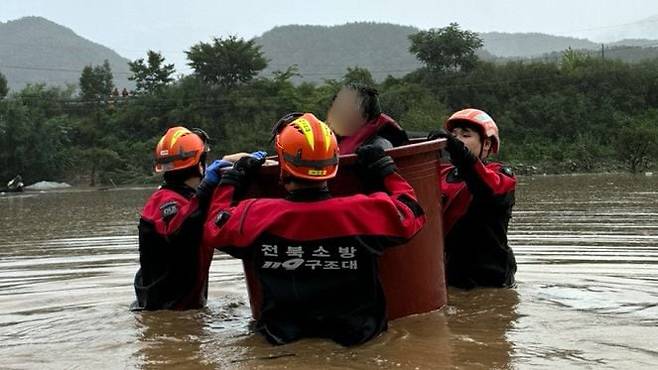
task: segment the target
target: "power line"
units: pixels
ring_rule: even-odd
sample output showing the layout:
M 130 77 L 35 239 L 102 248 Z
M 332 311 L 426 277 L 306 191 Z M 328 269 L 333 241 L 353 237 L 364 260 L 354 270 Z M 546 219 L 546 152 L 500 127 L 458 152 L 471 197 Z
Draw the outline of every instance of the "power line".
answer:
M 281 103 L 281 98 L 274 96 L 260 96 L 224 97 L 220 95 L 218 99 L 213 102 L 213 98 L 195 97 L 157 97 L 155 101 L 143 101 L 148 96 L 122 97 L 109 97 L 104 100 L 104 104 L 130 104 L 130 103 L 147 105 L 157 107 L 175 107 L 188 104 L 199 103 L 203 103 L 193 108 L 213 108 L 234 107 L 246 102 L 252 104 L 256 101 L 259 104 L 270 103 Z M 487 88 L 493 88 L 499 86 L 507 85 L 570 78 L 561 74 L 544 77 L 532 77 L 500 80 L 485 82 L 467 82 L 446 84 L 434 90 L 436 92 L 448 92 L 452 89 L 459 88 L 477 87 L 478 89 Z M 87 100 L 72 97 L 66 98 L 45 97 L 37 94 L 21 94 L 19 93 L 5 100 L 13 101 L 30 100 L 30 99 L 55 102 L 68 103 L 74 103 L 80 105 L 98 103 L 102 100 L 91 99 Z M 462 76 L 451 76 L 456 77 L 467 76 L 465 72 Z
M 78 69 L 74 69 L 54 67 L 43 67 L 29 66 L 7 65 L 0 65 L 0 68 L 26 70 L 44 71 L 51 72 L 65 72 L 81 74 L 83 70 Z M 133 75 L 129 72 L 114 72 L 113 70 L 112 74 L 125 75 Z

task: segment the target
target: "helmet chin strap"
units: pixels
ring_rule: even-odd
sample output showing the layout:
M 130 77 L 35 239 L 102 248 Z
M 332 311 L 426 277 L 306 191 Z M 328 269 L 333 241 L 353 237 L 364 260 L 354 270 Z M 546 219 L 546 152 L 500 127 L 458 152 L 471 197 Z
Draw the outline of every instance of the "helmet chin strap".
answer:
M 484 147 L 486 139 L 484 139 L 481 143 L 481 147 L 480 152 L 478 158 L 482 161 L 483 161 L 488 157 L 490 152 L 491 152 L 491 146 L 488 150 L 485 157 L 483 158 L 484 151 Z
M 479 157 L 480 161 L 484 161 L 487 157 L 488 156 L 488 152 L 485 154 L 487 154 L 485 157 L 483 150 L 484 152 L 484 148 L 482 146 L 481 148 Z
M 199 164 L 200 166 L 200 170 L 201 178 L 205 177 L 207 166 L 205 162 L 203 162 Z
M 478 159 L 480 159 L 480 161 L 484 162 L 484 160 L 488 157 L 490 152 L 491 152 L 491 148 L 490 147 L 488 151 L 487 149 L 487 154 L 484 158 L 482 157 L 484 153 L 484 142 L 483 140 L 482 145 L 480 145 L 480 155 L 478 155 Z

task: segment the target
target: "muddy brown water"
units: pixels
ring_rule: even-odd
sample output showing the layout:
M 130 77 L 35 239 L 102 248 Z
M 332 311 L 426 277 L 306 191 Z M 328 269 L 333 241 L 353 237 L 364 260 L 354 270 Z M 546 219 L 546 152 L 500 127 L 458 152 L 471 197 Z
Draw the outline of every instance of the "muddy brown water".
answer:
M 509 239 L 519 262 L 518 287 L 508 290 L 449 291 L 449 306 L 440 311 L 392 321 L 387 332 L 364 346 L 346 349 L 327 341 L 311 339 L 276 348 L 251 332 L 249 307 L 240 263 L 217 252 L 211 270 L 208 308 L 185 312 L 130 313 L 127 309 L 133 298 L 132 281 L 138 262 L 136 228 L 138 210 L 153 189 L 121 189 L 105 191 L 72 190 L 0 196 L 0 368 L 223 368 L 358 369 L 381 368 L 422 369 L 461 368 L 467 369 L 512 368 L 658 368 L 658 177 L 616 175 L 521 177 Z

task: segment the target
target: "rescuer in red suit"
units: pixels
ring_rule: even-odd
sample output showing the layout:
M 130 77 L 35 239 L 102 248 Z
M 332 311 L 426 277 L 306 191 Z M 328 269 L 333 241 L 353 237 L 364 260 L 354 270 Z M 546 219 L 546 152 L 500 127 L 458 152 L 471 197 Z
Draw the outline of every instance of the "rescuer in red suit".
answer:
M 139 224 L 139 241 L 140 267 L 134 279 L 136 300 L 131 306 L 131 310 L 154 310 L 165 309 L 180 310 L 201 308 L 206 304 L 208 275 L 213 250 L 201 249 L 201 236 L 211 194 L 219 181 L 221 168 L 230 167 L 233 163 L 228 160 L 217 160 L 206 168 L 206 158 L 209 150 L 207 133 L 199 129 L 190 130 L 181 126 L 169 128 L 157 144 L 155 154 L 155 172 L 163 174 L 163 182 L 159 189 L 150 196 L 141 212 Z M 239 153 L 224 157 L 234 160 L 248 154 Z M 251 154 L 261 159 L 265 156 L 265 152 L 256 152 Z
M 468 289 L 480 286 L 485 287 L 510 287 L 514 285 L 514 276 L 517 268 L 513 250 L 508 246 L 507 231 L 515 199 L 516 179 L 510 168 L 498 162 L 488 160 L 489 156 L 499 153 L 500 139 L 497 125 L 486 112 L 476 109 L 464 109 L 453 114 L 447 121 L 444 129 L 431 132 L 428 139 L 447 138 L 447 150 L 450 155 L 450 164 L 440 164 L 439 183 L 442 194 L 443 226 L 445 241 L 445 252 L 446 274 L 448 285 Z
M 262 289 L 263 302 L 257 328 L 272 344 L 284 344 L 306 337 L 329 338 L 345 346 L 356 345 L 367 341 L 387 328 L 385 299 L 378 275 L 377 258 L 385 248 L 403 243 L 413 237 L 424 225 L 425 217 L 412 188 L 396 171 L 395 163 L 380 147 L 362 146 L 357 152 L 361 175 L 376 192 L 343 197 L 332 197 L 326 183 L 335 176 L 338 168 L 339 152 L 335 134 L 311 113 L 295 113 L 282 118 L 276 125 L 274 142 L 280 166 L 280 179 L 287 192 L 286 199 L 239 199 L 263 161 L 252 158 L 241 158 L 230 171 L 225 172 L 212 198 L 208 219 L 204 229 L 204 247 L 217 248 L 235 257 L 252 261 Z

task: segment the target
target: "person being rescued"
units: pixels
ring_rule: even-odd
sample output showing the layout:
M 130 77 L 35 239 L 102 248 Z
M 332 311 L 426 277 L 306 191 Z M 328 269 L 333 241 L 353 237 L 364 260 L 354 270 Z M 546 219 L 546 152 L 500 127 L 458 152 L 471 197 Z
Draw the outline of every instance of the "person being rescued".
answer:
M 450 163 L 439 165 L 439 184 L 442 196 L 443 230 L 445 238 L 445 251 L 446 277 L 448 285 L 466 289 L 477 287 L 512 287 L 515 281 L 514 276 L 517 269 L 514 253 L 508 244 L 507 236 L 508 226 L 515 201 L 516 179 L 510 168 L 500 163 L 488 160 L 489 156 L 497 154 L 500 148 L 500 140 L 498 128 L 494 121 L 486 112 L 476 109 L 464 109 L 453 114 L 447 121 L 444 129 L 431 132 L 428 139 L 447 138 L 447 151 L 450 156 Z
M 342 155 L 355 153 L 358 148 L 363 145 L 375 145 L 385 149 L 405 145 L 408 141 L 408 137 L 405 131 L 391 117 L 382 113 L 377 90 L 364 85 L 354 84 L 347 84 L 341 88 L 337 94 L 333 97 L 331 105 L 327 113 L 327 123 L 337 136 L 340 151 Z
M 211 194 L 219 181 L 221 168 L 231 167 L 232 162 L 226 159 L 236 160 L 245 154 L 239 153 L 214 162 L 206 169 L 206 158 L 209 151 L 208 136 L 203 130 L 178 126 L 169 129 L 157 144 L 155 154 L 155 171 L 163 174 L 164 183 L 148 199 L 141 213 L 139 224 L 139 241 L 140 267 L 134 279 L 136 299 L 131 306 L 131 311 L 168 309 L 179 310 L 202 308 L 206 304 L 208 274 L 213 252 L 201 248 L 201 236 Z M 265 152 L 255 152 L 254 156 L 265 157 Z
M 287 192 L 285 199 L 249 199 L 238 201 L 263 162 L 250 157 L 239 159 L 233 168 L 224 173 L 217 189 L 213 195 L 204 234 L 204 246 L 221 250 L 237 258 L 249 260 L 255 266 L 256 276 L 262 288 L 263 299 L 257 329 L 271 344 L 280 345 L 308 337 L 329 338 L 346 347 L 366 342 L 387 328 L 386 302 L 378 276 L 378 257 L 385 248 L 404 243 L 420 231 L 425 222 L 425 217 L 412 188 L 397 172 L 396 164 L 381 148 L 371 145 L 363 146 L 357 151 L 359 172 L 375 192 L 343 197 L 332 197 L 326 182 L 336 176 L 339 162 L 339 151 L 336 137 L 327 125 L 310 113 L 295 113 L 284 117 L 276 124 L 274 142 L 280 166 L 280 181 Z

